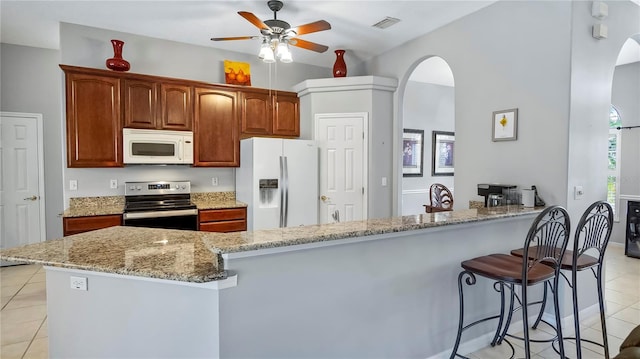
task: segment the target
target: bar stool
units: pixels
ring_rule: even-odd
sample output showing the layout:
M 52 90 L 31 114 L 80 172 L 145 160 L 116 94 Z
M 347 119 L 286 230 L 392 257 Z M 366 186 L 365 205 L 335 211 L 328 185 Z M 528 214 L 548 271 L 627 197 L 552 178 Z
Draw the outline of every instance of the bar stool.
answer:
M 605 318 L 602 278 L 603 261 L 606 249 L 611 235 L 613 224 L 613 211 L 610 205 L 605 201 L 597 201 L 589 206 L 583 214 L 576 228 L 574 236 L 573 250 L 566 250 L 560 265 L 561 270 L 571 271 L 571 281 L 561 272 L 566 281 L 572 290 L 572 298 L 573 304 L 575 337 L 567 337 L 564 339 L 576 339 L 576 358 L 582 358 L 581 341 L 586 341 L 603 347 L 606 359 L 610 359 Z M 578 301 L 577 292 L 577 273 L 590 269 L 596 279 L 600 317 L 603 339 L 603 344 L 580 338 Z M 512 255 L 523 257 L 524 253 L 523 248 L 511 251 Z M 533 327 L 536 328 L 542 316 L 544 309 L 544 304 Z M 537 249 L 529 247 L 529 255 Z M 585 253 L 597 254 L 597 258 Z
M 492 345 L 504 339 L 513 350 L 513 346 L 504 337 L 510 323 L 510 318 L 513 311 L 515 286 L 519 285 L 522 289 L 521 307 L 523 320 L 525 352 L 526 359 L 530 358 L 530 342 L 528 326 L 528 296 L 527 291 L 528 287 L 553 281 L 553 288 L 557 288 L 560 274 L 560 261 L 566 249 L 570 232 L 570 220 L 567 211 L 559 206 L 552 206 L 547 208 L 535 218 L 525 239 L 523 251 L 524 256 L 520 257 L 507 254 L 493 254 L 464 261 L 460 264 L 464 270 L 458 275 L 458 283 L 460 306 L 458 331 L 455 343 L 450 358 L 458 357 L 467 358 L 457 353 L 463 331 L 476 325 L 494 319 L 499 319 Z M 464 311 L 463 280 L 469 285 L 476 285 L 476 275 L 495 281 L 494 288 L 501 293 L 501 304 L 500 313 L 474 322 L 464 326 Z M 554 306 L 556 317 L 556 323 L 561 357 L 565 357 L 560 320 L 558 297 L 554 290 Z M 509 317 L 501 334 L 505 310 L 504 290 L 505 286 L 511 290 L 511 299 Z M 534 247 L 538 249 L 534 251 L 529 250 Z

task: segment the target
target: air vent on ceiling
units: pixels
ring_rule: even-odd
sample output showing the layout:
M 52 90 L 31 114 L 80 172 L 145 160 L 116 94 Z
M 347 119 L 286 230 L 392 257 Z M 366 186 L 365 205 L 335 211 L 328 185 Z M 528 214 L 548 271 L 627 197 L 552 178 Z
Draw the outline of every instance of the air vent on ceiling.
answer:
M 391 17 L 387 17 L 372 25 L 372 27 L 378 27 L 376 28 L 384 29 L 389 27 L 401 21 L 402 20 L 395 18 Z

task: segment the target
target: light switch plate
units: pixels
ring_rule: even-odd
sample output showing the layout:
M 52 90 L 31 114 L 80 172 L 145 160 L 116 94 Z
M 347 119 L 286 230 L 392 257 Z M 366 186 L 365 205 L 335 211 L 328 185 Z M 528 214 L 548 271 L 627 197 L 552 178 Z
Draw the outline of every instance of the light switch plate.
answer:
M 110 188 L 113 189 L 117 189 L 118 187 L 118 183 L 117 179 L 111 179 L 110 182 Z
M 213 177 L 211 178 L 212 184 L 212 186 L 218 186 L 219 183 L 218 178 L 219 177 Z
M 574 198 L 575 200 L 579 200 L 583 198 L 584 196 L 584 191 L 583 186 L 575 186 L 574 189 Z
M 69 183 L 69 190 L 71 190 L 73 191 L 78 189 L 78 181 L 76 180 L 70 180 Z

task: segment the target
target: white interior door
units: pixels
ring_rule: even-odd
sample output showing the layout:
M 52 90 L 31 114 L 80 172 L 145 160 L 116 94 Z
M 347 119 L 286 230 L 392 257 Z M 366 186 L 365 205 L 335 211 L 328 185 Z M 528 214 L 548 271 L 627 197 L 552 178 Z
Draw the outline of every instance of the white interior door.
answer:
M 25 114 L 2 112 L 0 118 L 0 211 L 0 248 L 7 248 L 40 242 L 44 240 L 44 216 L 43 189 L 42 116 L 37 114 Z
M 366 186 L 367 170 L 366 131 L 368 113 L 342 113 L 340 114 L 315 114 L 315 136 L 320 152 L 320 181 L 319 185 L 320 203 L 320 223 L 327 223 L 342 222 L 367 219 L 366 208 L 367 193 Z

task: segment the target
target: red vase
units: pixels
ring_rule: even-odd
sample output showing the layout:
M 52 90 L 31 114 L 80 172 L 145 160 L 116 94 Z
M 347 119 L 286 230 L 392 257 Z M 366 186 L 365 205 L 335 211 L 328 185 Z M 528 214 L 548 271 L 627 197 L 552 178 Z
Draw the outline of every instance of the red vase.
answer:
M 130 68 L 130 63 L 122 58 L 122 53 L 124 42 L 120 40 L 114 40 L 116 39 L 110 41 L 112 42 L 114 53 L 114 57 L 106 60 L 106 67 L 112 70 L 117 71 L 128 71 Z
M 335 50 L 336 56 L 336 60 L 333 66 L 333 76 L 336 77 L 346 77 L 347 71 L 347 69 L 346 64 L 344 60 L 344 56 L 345 50 Z

